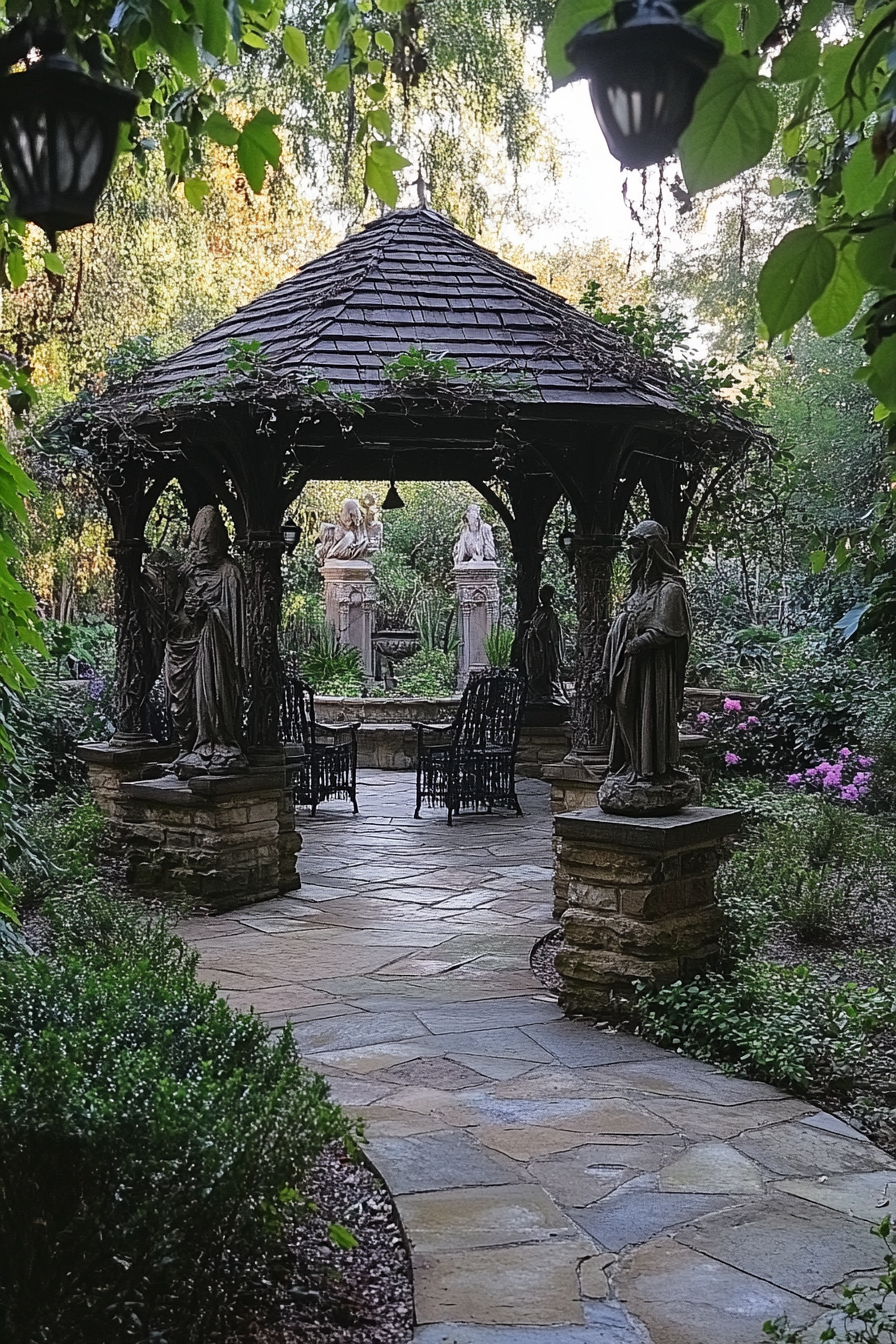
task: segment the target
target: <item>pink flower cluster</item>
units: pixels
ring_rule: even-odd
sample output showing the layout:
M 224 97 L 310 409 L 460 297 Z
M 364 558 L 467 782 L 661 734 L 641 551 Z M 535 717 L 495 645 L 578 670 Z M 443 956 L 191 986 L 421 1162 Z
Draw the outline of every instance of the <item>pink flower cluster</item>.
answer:
M 787 784 L 794 788 L 802 787 L 823 792 L 847 803 L 857 803 L 868 793 L 871 780 L 871 768 L 874 764 L 874 757 L 855 754 L 849 747 L 842 747 L 833 761 L 822 761 L 804 771 L 787 775 Z

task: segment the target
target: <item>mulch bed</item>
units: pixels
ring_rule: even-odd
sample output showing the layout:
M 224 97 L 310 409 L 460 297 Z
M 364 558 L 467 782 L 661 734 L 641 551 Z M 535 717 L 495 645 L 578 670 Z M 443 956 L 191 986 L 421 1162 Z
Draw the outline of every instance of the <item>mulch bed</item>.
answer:
M 320 1156 L 305 1192 L 317 1209 L 299 1219 L 290 1248 L 285 1282 L 276 1290 L 275 1322 L 241 1337 L 272 1344 L 408 1344 L 413 1329 L 413 1299 L 410 1259 L 391 1198 L 379 1178 L 363 1164 L 352 1160 L 340 1145 L 332 1145 Z M 331 1222 L 347 1228 L 358 1242 L 357 1248 L 345 1251 L 334 1246 L 327 1233 Z

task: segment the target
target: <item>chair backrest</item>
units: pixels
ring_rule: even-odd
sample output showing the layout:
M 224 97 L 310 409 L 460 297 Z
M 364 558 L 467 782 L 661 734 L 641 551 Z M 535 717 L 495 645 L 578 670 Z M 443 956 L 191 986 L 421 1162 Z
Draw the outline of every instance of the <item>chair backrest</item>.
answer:
M 492 668 L 472 673 L 463 694 L 455 723 L 455 740 L 459 750 L 490 747 L 516 749 L 526 697 L 526 684 L 523 676 L 516 668 Z
M 314 693 L 312 687 L 299 676 L 292 674 L 286 674 L 283 681 L 283 694 L 280 723 L 282 740 L 287 743 L 300 743 L 309 754 L 313 749 L 315 738 L 315 726 Z

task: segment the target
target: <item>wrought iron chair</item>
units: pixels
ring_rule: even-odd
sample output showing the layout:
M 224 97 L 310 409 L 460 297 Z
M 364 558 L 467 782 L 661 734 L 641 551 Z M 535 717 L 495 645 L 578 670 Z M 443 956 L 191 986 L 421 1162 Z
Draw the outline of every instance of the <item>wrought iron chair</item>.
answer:
M 315 722 L 314 689 L 298 676 L 285 675 L 281 712 L 281 732 L 284 742 L 301 747 L 302 752 L 287 763 L 292 782 L 295 806 L 310 804 L 313 817 L 319 803 L 331 798 L 344 798 L 352 802 L 354 813 L 358 812 L 356 793 L 357 733 L 359 722 L 336 725 Z
M 490 813 L 495 806 L 512 808 L 522 815 L 515 787 L 515 761 L 526 694 L 525 680 L 518 670 L 499 668 L 471 674 L 454 722 L 447 725 L 414 723 L 417 733 L 416 818 L 424 801 L 431 806 L 448 806 L 448 825 L 462 808 L 485 809 Z

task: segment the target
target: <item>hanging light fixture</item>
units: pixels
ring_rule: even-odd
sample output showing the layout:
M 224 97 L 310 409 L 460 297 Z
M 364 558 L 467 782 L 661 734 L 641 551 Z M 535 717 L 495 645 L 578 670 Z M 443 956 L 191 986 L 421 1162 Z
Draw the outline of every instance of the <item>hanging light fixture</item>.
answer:
M 384 511 L 399 509 L 405 507 L 405 502 L 401 497 L 396 487 L 395 476 L 394 458 L 391 463 L 390 480 L 389 488 L 385 497 L 380 507 Z
M 565 51 L 578 76 L 588 79 L 594 110 L 612 155 L 626 168 L 638 169 L 663 160 L 674 152 L 680 137 L 692 119 L 696 97 L 722 53 L 723 45 L 694 25 L 685 22 L 674 0 L 622 0 L 614 6 L 615 27 L 607 29 L 599 19 L 586 24 L 569 42 Z
M 20 24 L 0 41 L 0 65 L 8 67 L 36 48 L 42 56 L 21 72 L 0 76 L 0 166 L 11 196 L 11 212 L 42 227 L 54 248 L 57 233 L 93 221 L 97 202 L 108 179 L 117 148 L 120 125 L 131 121 L 140 98 L 134 91 L 100 81 L 84 73 L 73 60 L 62 54 L 65 39 L 60 32 L 49 30 L 33 34 Z
M 285 520 L 281 529 L 281 534 L 285 548 L 287 554 L 291 556 L 296 550 L 301 534 L 301 530 L 300 525 L 291 517 Z

